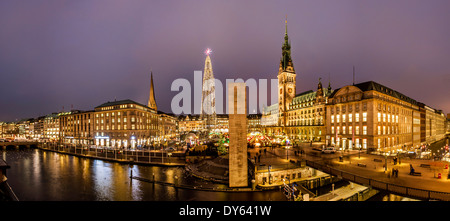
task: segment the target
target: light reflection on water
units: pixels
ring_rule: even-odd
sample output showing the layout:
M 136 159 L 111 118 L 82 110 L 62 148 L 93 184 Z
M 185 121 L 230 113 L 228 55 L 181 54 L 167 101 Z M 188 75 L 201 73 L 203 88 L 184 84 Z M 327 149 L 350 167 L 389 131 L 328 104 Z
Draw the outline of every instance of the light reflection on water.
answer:
M 177 175 L 179 184 L 198 185 L 211 185 L 211 183 L 197 179 L 188 175 L 182 167 L 135 166 L 131 167 L 127 164 L 78 157 L 33 149 L 26 150 L 3 150 L 1 155 L 11 167 L 7 172 L 9 182 L 20 201 L 43 201 L 47 200 L 54 201 L 69 201 L 73 200 L 82 201 L 168 201 L 181 200 L 185 201 L 194 200 L 217 201 L 284 201 L 285 197 L 278 191 L 253 192 L 235 193 L 199 191 L 181 189 L 129 179 L 132 170 L 133 176 L 137 176 L 152 179 L 154 173 L 155 180 L 174 183 Z

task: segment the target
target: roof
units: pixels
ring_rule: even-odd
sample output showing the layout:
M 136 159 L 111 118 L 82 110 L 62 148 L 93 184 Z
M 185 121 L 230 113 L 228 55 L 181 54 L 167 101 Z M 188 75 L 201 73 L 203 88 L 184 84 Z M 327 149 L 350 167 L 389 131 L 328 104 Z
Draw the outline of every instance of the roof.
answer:
M 419 105 L 417 101 L 401 93 L 390 88 L 373 81 L 369 81 L 365 82 L 353 85 L 353 86 L 357 87 L 364 92 L 374 90 L 381 93 L 391 96 L 410 103 L 415 105 Z M 330 97 L 334 97 L 335 93 L 341 89 L 339 88 L 334 91 L 330 96 Z
M 147 106 L 134 101 L 129 99 L 124 100 L 116 101 L 111 102 L 109 101 L 100 105 L 96 107 L 95 108 L 111 106 L 119 105 L 124 104 L 136 104 L 142 106 L 147 107 Z

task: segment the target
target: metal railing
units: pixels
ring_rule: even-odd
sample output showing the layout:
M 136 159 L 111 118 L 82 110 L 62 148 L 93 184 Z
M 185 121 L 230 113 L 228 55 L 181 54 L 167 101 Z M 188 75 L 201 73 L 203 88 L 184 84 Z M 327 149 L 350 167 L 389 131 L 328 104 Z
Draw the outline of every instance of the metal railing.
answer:
M 136 150 L 114 148 L 97 146 L 80 146 L 82 147 L 62 145 L 55 143 L 41 143 L 37 146 L 42 149 L 54 151 L 60 153 L 68 154 L 72 154 L 83 157 L 89 157 L 98 159 L 118 161 L 119 162 L 126 162 L 154 164 L 158 165 L 175 166 L 185 166 L 185 153 L 180 153 L 164 151 Z
M 307 166 L 317 169 L 324 172 L 344 179 L 352 182 L 370 186 L 376 189 L 383 190 L 400 195 L 407 196 L 420 199 L 429 200 L 433 200 L 450 201 L 450 193 L 421 189 L 403 186 L 395 184 L 385 182 L 357 175 L 340 170 L 321 164 L 311 161 L 305 160 Z

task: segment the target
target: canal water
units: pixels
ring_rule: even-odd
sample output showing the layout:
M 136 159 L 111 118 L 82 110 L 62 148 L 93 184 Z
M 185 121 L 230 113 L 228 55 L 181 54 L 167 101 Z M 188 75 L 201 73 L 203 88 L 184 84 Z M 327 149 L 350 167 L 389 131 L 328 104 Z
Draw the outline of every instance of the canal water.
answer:
M 178 200 L 185 201 L 286 201 L 285 196 L 278 190 L 258 192 L 219 192 L 179 189 L 173 187 L 149 183 L 136 180 L 130 180 L 130 174 L 153 180 L 153 173 L 156 181 L 175 183 L 176 176 L 180 184 L 209 187 L 213 185 L 224 188 L 225 185 L 214 184 L 192 177 L 181 167 L 170 167 L 131 165 L 114 162 L 85 158 L 45 151 L 37 149 L 25 149 L 23 150 L 0 150 L 0 155 L 11 167 L 7 172 L 8 182 L 21 201 L 174 201 Z

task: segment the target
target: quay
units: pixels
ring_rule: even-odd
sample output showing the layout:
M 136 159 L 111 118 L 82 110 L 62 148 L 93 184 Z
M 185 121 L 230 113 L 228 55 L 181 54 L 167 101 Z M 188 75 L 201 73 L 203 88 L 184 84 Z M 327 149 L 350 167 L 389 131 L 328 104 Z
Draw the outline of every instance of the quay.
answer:
M 96 148 L 58 147 L 56 145 L 52 145 L 38 144 L 37 148 L 45 151 L 49 151 L 64 154 L 80 157 L 103 160 L 128 164 L 145 165 L 161 166 L 178 167 L 185 167 L 185 160 L 184 153 L 176 152 L 169 152 L 147 151 L 139 150 L 141 151 L 122 150 L 103 148 Z
M 10 168 L 10 166 L 2 159 L 0 159 L 0 201 L 19 201 L 18 197 L 15 194 L 10 186 L 7 181 L 7 176 L 6 170 Z

